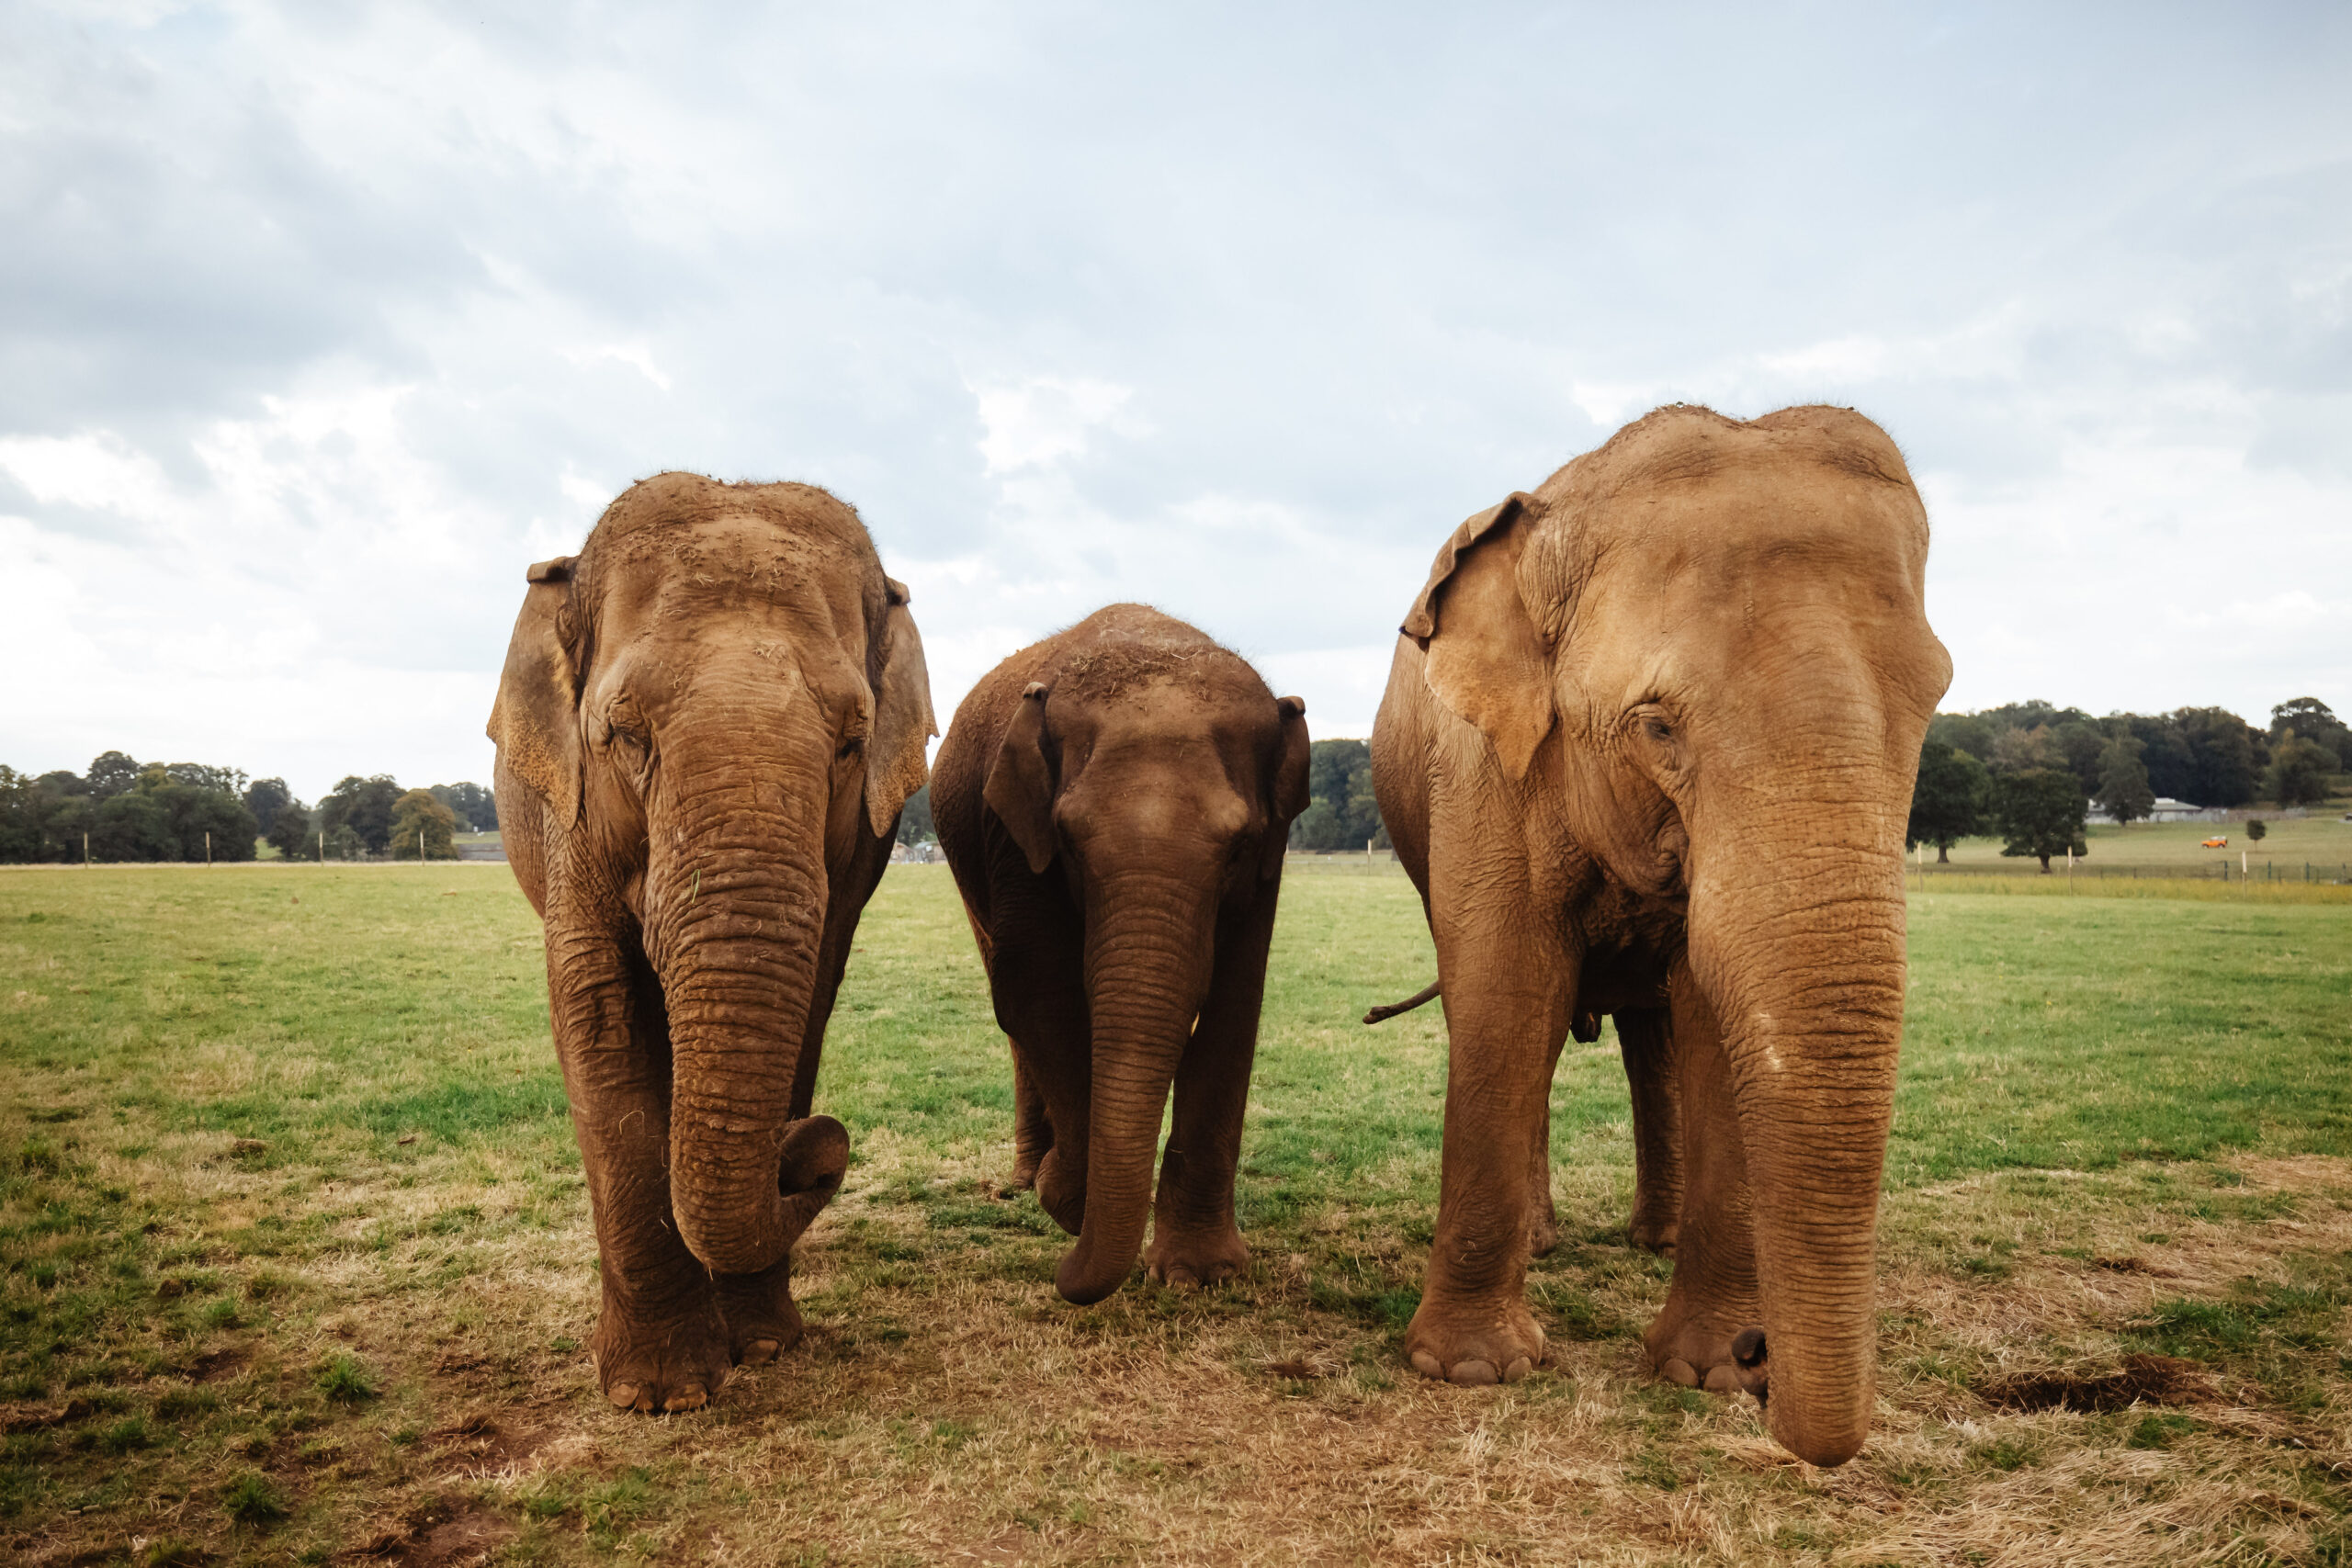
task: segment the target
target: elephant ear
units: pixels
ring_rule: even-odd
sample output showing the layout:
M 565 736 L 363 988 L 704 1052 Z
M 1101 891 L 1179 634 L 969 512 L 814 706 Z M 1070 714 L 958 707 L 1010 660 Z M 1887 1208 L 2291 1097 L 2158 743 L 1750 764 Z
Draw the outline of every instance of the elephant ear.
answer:
M 1044 752 L 1045 710 L 1048 687 L 1034 681 L 1026 687 L 1002 740 L 982 792 L 985 805 L 999 818 L 1023 852 L 1032 874 L 1042 874 L 1053 861 L 1057 844 L 1053 819 L 1054 794 L 1051 771 Z
M 869 822 L 876 837 L 887 835 L 908 798 L 923 786 L 928 778 L 927 740 L 937 733 L 922 639 L 908 608 L 910 597 L 905 584 L 886 577 L 887 609 L 885 660 L 876 694 L 875 719 L 866 745 L 864 795 Z
M 1455 530 L 1437 557 L 1430 579 L 1399 629 L 1425 650 L 1425 680 L 1441 703 L 1485 733 L 1509 779 L 1522 779 L 1555 720 L 1546 648 L 1518 588 L 1517 572 L 1526 540 L 1532 497 L 1517 491 L 1497 506 L 1469 518 Z
M 528 567 L 526 593 L 514 630 L 501 683 L 486 729 L 505 768 L 545 800 L 552 821 L 568 828 L 576 818 L 580 804 L 581 739 L 577 716 L 578 671 L 572 646 L 571 571 L 575 557 L 560 557 Z
M 1311 749 L 1303 700 L 1295 695 L 1277 699 L 1281 720 L 1280 752 L 1273 773 L 1272 795 L 1272 818 L 1269 824 L 1261 853 L 1261 878 L 1270 880 L 1279 874 L 1287 847 L 1289 824 L 1310 805 Z

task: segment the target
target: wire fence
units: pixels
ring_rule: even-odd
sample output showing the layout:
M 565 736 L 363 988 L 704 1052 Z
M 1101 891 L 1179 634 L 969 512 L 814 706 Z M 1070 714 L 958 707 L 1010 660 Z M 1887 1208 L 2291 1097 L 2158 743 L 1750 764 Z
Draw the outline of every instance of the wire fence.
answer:
M 2231 884 L 2239 882 L 2352 885 L 2352 862 L 2335 863 L 2265 860 L 2242 863 L 2233 855 L 2230 860 L 2191 863 L 2118 865 L 2078 859 L 2071 867 L 2054 859 L 2049 874 L 2087 880 L 2196 880 Z M 2002 862 L 1916 863 L 1908 868 L 1922 880 L 1931 882 L 1939 876 L 2042 876 L 2040 862 L 2028 856 Z

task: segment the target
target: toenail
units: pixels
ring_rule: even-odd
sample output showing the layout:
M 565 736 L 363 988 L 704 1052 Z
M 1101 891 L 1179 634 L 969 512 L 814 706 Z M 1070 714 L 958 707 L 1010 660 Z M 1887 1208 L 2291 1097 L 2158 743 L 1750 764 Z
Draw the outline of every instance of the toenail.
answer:
M 1445 1375 L 1442 1363 L 1430 1353 L 1424 1351 L 1414 1351 L 1410 1358 L 1413 1366 L 1424 1377 L 1442 1381 Z
M 1719 1365 L 1709 1369 L 1702 1385 L 1708 1392 L 1727 1394 L 1738 1392 L 1744 1386 L 1736 1370 L 1729 1365 Z
M 769 1337 L 752 1340 L 743 1348 L 742 1359 L 743 1364 L 754 1366 L 764 1364 L 774 1359 L 780 1351 L 779 1342 Z
M 1483 1359 L 1474 1359 L 1456 1363 L 1451 1371 L 1450 1381 L 1459 1385 L 1476 1386 L 1491 1385 L 1500 1381 L 1492 1362 Z
M 1673 1382 L 1688 1387 L 1696 1386 L 1700 1380 L 1694 1369 L 1686 1361 L 1679 1358 L 1667 1359 L 1659 1368 L 1660 1373 Z
M 1532 1363 L 1529 1358 L 1522 1356 L 1513 1359 L 1504 1371 L 1503 1379 L 1504 1382 L 1515 1382 L 1525 1377 L 1532 1369 Z
M 608 1401 L 616 1406 L 625 1409 L 633 1405 L 638 1398 L 638 1386 L 632 1383 L 623 1382 L 610 1386 L 605 1392 Z
M 664 1412 L 675 1413 L 700 1408 L 707 1403 L 707 1394 L 701 1387 L 694 1387 L 668 1399 L 663 1405 Z

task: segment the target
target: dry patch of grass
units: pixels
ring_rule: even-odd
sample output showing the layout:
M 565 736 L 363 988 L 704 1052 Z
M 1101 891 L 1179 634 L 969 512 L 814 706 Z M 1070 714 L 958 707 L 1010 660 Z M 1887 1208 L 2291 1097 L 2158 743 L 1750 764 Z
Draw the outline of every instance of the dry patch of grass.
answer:
M 1003 1195 L 1011 1120 L 1002 1056 L 945 879 L 893 874 L 869 919 L 820 1091 L 854 1128 L 852 1178 L 798 1258 L 808 1340 L 776 1365 L 736 1377 L 707 1413 L 654 1419 L 614 1414 L 597 1398 L 582 1348 L 597 1297 L 583 1189 L 547 1063 L 526 910 L 483 870 L 326 873 L 246 871 L 232 887 L 303 879 L 304 928 L 277 894 L 223 910 L 184 875 L 95 908 L 27 879 L 86 945 L 16 945 L 0 901 L 0 957 L 45 974 L 51 1004 L 0 1026 L 0 1557 L 22 1562 L 695 1560 L 727 1562 L 2342 1562 L 2351 1495 L 2352 1176 L 2324 1088 L 2245 1070 L 2258 1051 L 2342 1052 L 2341 1033 L 2193 1037 L 2234 1087 L 2223 1109 L 2273 1129 L 2242 1139 L 2177 1093 L 2159 1123 L 2101 1078 L 2084 1043 L 2142 1027 L 2123 971 L 2172 916 L 2112 907 L 2055 937 L 1983 899 L 1916 924 L 1915 1057 L 1883 1231 L 1882 1379 L 1872 1444 L 1835 1472 L 1795 1462 L 1764 1434 L 1754 1405 L 1659 1384 L 1643 1371 L 1638 1333 L 1665 1295 L 1667 1266 L 1624 1244 L 1631 1151 L 1613 1048 L 1570 1049 L 1555 1100 L 1562 1245 L 1531 1277 L 1552 1354 L 1525 1382 L 1489 1391 L 1429 1386 L 1401 1364 L 1434 1207 L 1442 1036 L 1433 1010 L 1364 1032 L 1351 1019 L 1428 977 L 1417 906 L 1395 875 L 1294 879 L 1245 1152 L 1243 1224 L 1257 1256 L 1245 1280 L 1185 1295 L 1141 1280 L 1088 1310 L 1061 1304 L 1049 1281 L 1065 1242 L 1027 1195 Z M 2073 1163 L 2022 1168 L 2004 1092 L 2036 1082 L 2085 1101 Z M 2291 987 L 2278 967 L 2329 933 L 2296 927 L 2199 933 L 2219 971 Z M 2029 953 L 2099 967 L 2115 1005 L 2022 1006 Z M 336 966 L 371 941 L 387 950 L 374 980 Z

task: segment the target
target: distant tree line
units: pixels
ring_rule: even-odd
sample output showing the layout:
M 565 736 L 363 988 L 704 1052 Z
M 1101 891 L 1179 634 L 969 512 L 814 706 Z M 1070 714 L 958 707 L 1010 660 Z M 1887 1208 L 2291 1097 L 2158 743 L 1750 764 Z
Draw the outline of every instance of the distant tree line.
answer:
M 2035 856 L 2048 871 L 2052 855 L 2088 852 L 2084 829 L 2092 807 L 2122 824 L 2146 818 L 2160 796 L 2204 807 L 2238 807 L 2264 799 L 2283 808 L 2321 804 L 2332 795 L 2336 774 L 2352 771 L 2352 730 L 2316 697 L 2300 697 L 2273 707 L 2268 729 L 2256 728 L 2224 708 L 2184 708 L 2161 716 L 2115 714 L 2104 718 L 2036 701 L 1933 718 L 1923 748 L 1906 843 L 1935 845 L 1942 861 L 1957 840 L 1987 832 L 2004 839 L 2003 854 Z
M 1372 784 L 1368 743 L 1360 739 L 1337 739 L 1311 742 L 1308 806 L 1290 826 L 1290 848 L 1313 851 L 1362 850 L 1367 846 L 1390 847 Z
M 32 777 L 0 765 L 0 862 L 197 862 L 209 859 L 251 862 L 264 841 L 288 859 L 457 859 L 455 833 L 497 829 L 492 793 L 472 783 L 404 790 L 389 775 L 347 776 L 313 807 L 297 799 L 282 778 L 250 780 L 242 770 L 194 763 L 141 763 L 118 750 L 96 758 L 85 774 L 62 770 Z

